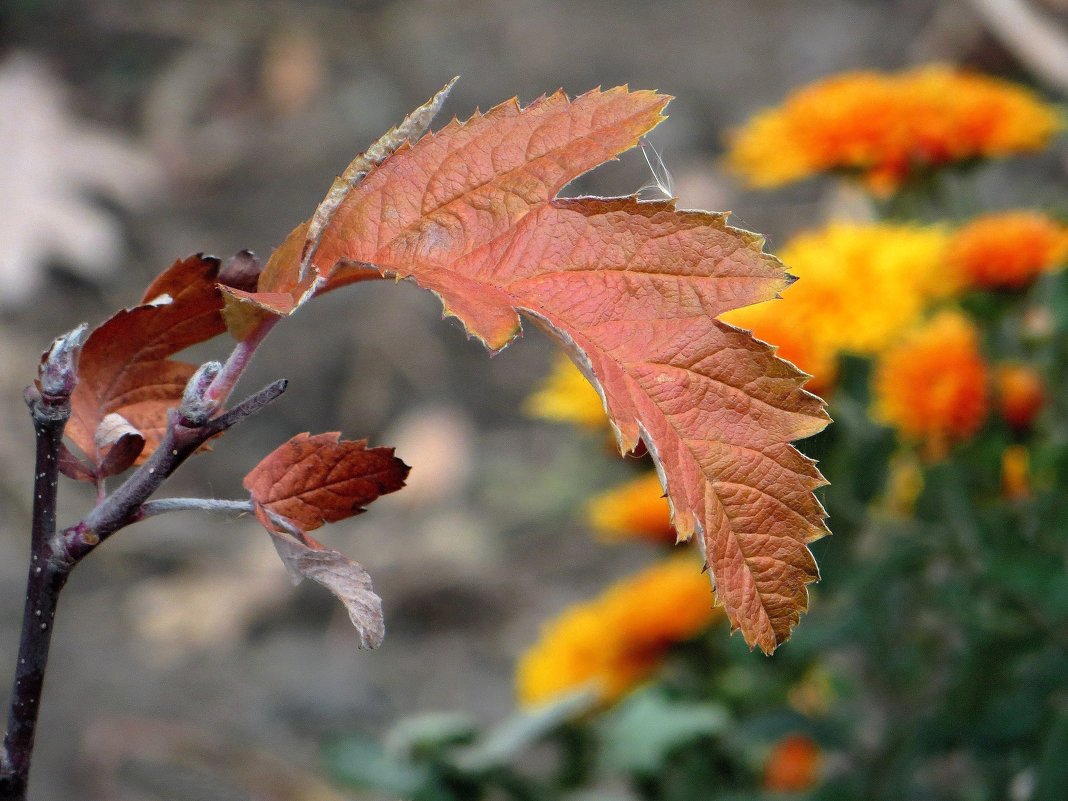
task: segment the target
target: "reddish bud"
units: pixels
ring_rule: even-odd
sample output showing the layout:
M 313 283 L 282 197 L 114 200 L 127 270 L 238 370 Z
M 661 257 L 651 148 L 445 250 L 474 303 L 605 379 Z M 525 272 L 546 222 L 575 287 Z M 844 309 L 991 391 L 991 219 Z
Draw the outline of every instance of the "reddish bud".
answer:
M 1044 382 L 1039 373 L 1029 366 L 1017 364 L 1007 364 L 999 367 L 996 374 L 997 401 L 999 412 L 1005 421 L 1017 429 L 1026 429 L 1031 425 L 1045 404 L 1046 394 Z

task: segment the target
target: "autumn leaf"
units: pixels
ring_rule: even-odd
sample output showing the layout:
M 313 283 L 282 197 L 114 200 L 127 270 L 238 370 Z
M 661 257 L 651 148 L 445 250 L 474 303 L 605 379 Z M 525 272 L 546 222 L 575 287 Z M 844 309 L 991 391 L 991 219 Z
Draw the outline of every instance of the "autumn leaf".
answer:
M 258 519 L 270 530 L 278 530 L 271 516 L 282 517 L 301 532 L 314 530 L 327 522 L 336 522 L 364 511 L 364 506 L 383 494 L 403 488 L 409 468 L 394 455 L 392 448 L 366 448 L 366 441 L 341 440 L 338 432 L 313 435 L 305 433 L 293 437 L 262 460 L 244 479 L 244 486 L 250 492 Z
M 819 431 L 829 422 L 821 400 L 801 388 L 807 376 L 774 355 L 774 348 L 715 318 L 731 309 L 773 298 L 792 281 L 778 260 L 762 251 L 762 237 L 728 226 L 725 214 L 677 210 L 672 200 L 641 202 L 635 198 L 557 198 L 558 192 L 576 177 L 629 148 L 661 120 L 668 98 L 655 92 L 620 89 L 592 91 L 571 101 L 560 92 L 522 108 L 515 99 L 399 148 L 337 200 L 321 235 L 298 248 L 299 228 L 280 249 L 290 264 L 298 250 L 309 259 L 304 272 L 289 270 L 289 281 L 330 280 L 339 265 L 373 265 L 383 275 L 410 279 L 439 296 L 446 312 L 496 352 L 520 333 L 520 313 L 532 318 L 560 341 L 601 394 L 624 453 L 644 441 L 653 456 L 671 503 L 675 527 L 682 538 L 700 532 L 719 600 L 748 643 L 769 653 L 785 640 L 807 605 L 807 584 L 819 576 L 807 543 L 827 533 L 823 509 L 811 493 L 825 482 L 813 464 L 788 443 Z
M 377 648 L 384 634 L 381 600 L 373 591 L 370 578 L 360 565 L 325 547 L 306 533 L 328 522 L 336 522 L 364 511 L 363 507 L 381 495 L 403 488 L 409 468 L 395 456 L 392 448 L 367 448 L 365 441 L 341 440 L 338 432 L 313 435 L 305 433 L 295 436 L 263 459 L 244 479 L 244 485 L 251 495 L 255 514 L 271 536 L 277 551 L 294 579 L 310 578 L 328 589 L 344 603 L 359 634 L 360 647 Z
M 184 387 L 197 368 L 195 364 L 174 360 L 169 357 L 195 344 L 212 338 L 226 330 L 221 316 L 222 300 L 216 286 L 219 260 L 200 254 L 178 261 L 156 278 L 145 292 L 141 305 L 120 311 L 94 330 L 83 345 L 78 370 L 78 383 L 71 397 L 72 414 L 65 432 L 70 441 L 85 454 L 98 476 L 113 443 L 98 439 L 98 429 L 108 415 L 118 414 L 145 442 L 135 459 L 141 462 L 158 446 L 166 424 L 167 409 L 179 406 Z M 133 448 L 129 437 L 124 448 Z M 104 450 L 97 442 L 107 442 Z

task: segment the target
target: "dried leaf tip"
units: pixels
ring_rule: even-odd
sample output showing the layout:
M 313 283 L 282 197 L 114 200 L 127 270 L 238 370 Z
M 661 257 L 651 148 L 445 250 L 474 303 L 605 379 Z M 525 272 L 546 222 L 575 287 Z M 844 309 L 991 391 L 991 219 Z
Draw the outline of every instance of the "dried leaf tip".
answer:
M 46 400 L 56 400 L 69 398 L 77 382 L 78 357 L 89 326 L 85 322 L 71 331 L 55 339 L 48 351 L 43 354 L 39 365 L 38 380 L 40 391 Z
M 334 182 L 323 201 L 316 210 L 309 223 L 303 248 L 299 276 L 302 281 L 306 278 L 323 235 L 346 196 L 375 168 L 407 142 L 414 142 L 425 134 L 434 118 L 440 110 L 460 76 L 455 76 L 428 101 L 411 112 L 396 126 L 390 129 L 351 162 L 345 170 Z

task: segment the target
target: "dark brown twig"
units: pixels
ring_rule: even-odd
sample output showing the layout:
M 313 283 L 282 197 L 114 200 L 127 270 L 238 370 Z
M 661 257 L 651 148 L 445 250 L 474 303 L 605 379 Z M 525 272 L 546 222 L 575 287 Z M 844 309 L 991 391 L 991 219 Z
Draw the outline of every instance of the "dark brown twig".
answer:
M 36 437 L 36 453 L 30 561 L 22 629 L 6 734 L 0 761 L 0 801 L 25 801 L 39 709 L 59 593 L 67 580 L 70 569 L 53 561 L 51 549 L 56 527 L 56 508 L 59 450 L 65 426 L 70 414 L 69 394 L 73 384 L 57 394 L 50 393 L 58 388 L 42 380 L 43 393 L 34 387 L 27 388 L 26 398 L 31 410 Z
M 139 519 L 139 512 L 142 505 L 182 463 L 192 455 L 206 442 L 259 411 L 282 394 L 286 389 L 287 381 L 279 380 L 269 385 L 218 417 L 209 420 L 198 426 L 185 426 L 179 412 L 172 412 L 166 433 L 160 445 L 140 468 L 82 521 L 57 535 L 54 550 L 55 558 L 72 565 L 83 558 L 116 531 Z
M 287 381 L 276 381 L 216 418 L 204 420 L 183 407 L 171 413 L 163 442 L 140 468 L 78 524 L 56 534 L 56 512 L 59 454 L 66 423 L 71 413 L 70 395 L 75 386 L 78 335 L 60 338 L 42 363 L 38 387 L 27 388 L 26 398 L 31 410 L 37 439 L 31 551 L 23 625 L 6 735 L 0 757 L 0 801 L 26 801 L 28 780 L 55 612 L 61 591 L 75 565 L 111 534 L 143 517 L 143 504 L 185 460 L 210 439 L 264 408 L 286 390 Z

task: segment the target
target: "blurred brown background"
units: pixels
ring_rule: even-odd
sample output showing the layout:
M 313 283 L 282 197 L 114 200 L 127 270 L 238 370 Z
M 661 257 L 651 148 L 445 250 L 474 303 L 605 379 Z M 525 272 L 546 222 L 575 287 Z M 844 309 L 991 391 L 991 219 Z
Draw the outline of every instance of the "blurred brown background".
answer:
M 350 157 L 456 74 L 462 75 L 442 116 L 463 116 L 516 95 L 525 102 L 561 86 L 570 93 L 623 83 L 675 94 L 670 120 L 653 134 L 684 206 L 735 210 L 735 224 L 769 233 L 772 250 L 787 235 L 834 212 L 856 213 L 856 200 L 817 180 L 774 195 L 743 192 L 717 163 L 724 131 L 801 83 L 836 71 L 948 60 L 1064 91 L 1064 54 L 1014 52 L 1013 24 L 990 25 L 992 1 L 889 0 L 589 2 L 538 0 L 359 2 L 175 2 L 5 0 L 0 15 L 0 685 L 7 688 L 18 635 L 32 474 L 32 434 L 20 393 L 48 341 L 83 320 L 94 324 L 137 298 L 150 277 L 176 258 L 199 250 L 224 257 L 246 246 L 265 256 L 314 206 Z M 35 799 L 324 799 L 340 797 L 316 783 L 318 742 L 329 733 L 381 730 L 408 712 L 463 708 L 487 723 L 509 713 L 513 659 L 535 637 L 539 621 L 643 558 L 639 550 L 595 546 L 575 514 L 584 497 L 623 472 L 599 439 L 523 419 L 518 407 L 549 364 L 552 346 L 535 332 L 492 361 L 417 288 L 382 283 L 331 295 L 272 334 L 243 387 L 249 391 L 279 376 L 292 379 L 287 397 L 182 471 L 167 494 L 239 498 L 243 473 L 276 444 L 299 431 L 335 430 L 392 446 L 414 467 L 410 488 L 324 535 L 329 543 L 367 565 L 385 602 L 388 636 L 380 652 L 358 653 L 344 611 L 317 587 L 293 587 L 255 522 L 173 514 L 125 531 L 75 573 L 60 610 L 33 778 Z M 997 168 L 1032 171 L 1027 198 L 1006 197 L 996 168 L 984 180 L 994 204 L 1040 203 L 1065 176 L 1064 158 L 1055 155 Z M 652 181 L 642 157 L 633 151 L 568 189 L 574 193 L 627 194 Z M 83 487 L 64 487 L 60 522 L 74 522 L 92 500 Z M 1038 8 L 1063 32 L 1066 6 L 1050 0 Z M 223 356 L 221 341 L 194 356 Z

